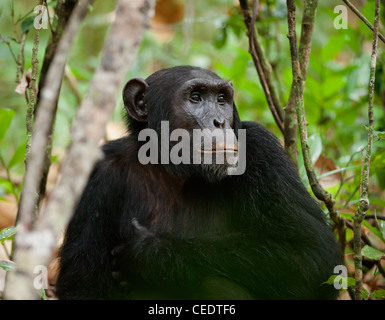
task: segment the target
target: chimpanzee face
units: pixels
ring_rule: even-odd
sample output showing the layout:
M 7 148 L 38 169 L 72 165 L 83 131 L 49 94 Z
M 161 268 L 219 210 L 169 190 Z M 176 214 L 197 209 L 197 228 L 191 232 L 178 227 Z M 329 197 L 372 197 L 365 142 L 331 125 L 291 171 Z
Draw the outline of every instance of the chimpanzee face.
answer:
M 172 156 L 177 146 L 179 151 L 189 151 L 188 158 L 184 157 L 182 161 L 173 162 L 173 166 L 163 162 L 167 167 L 185 177 L 197 174 L 211 181 L 217 181 L 227 176 L 227 168 L 235 164 L 238 151 L 235 128 L 240 122 L 233 100 L 234 91 L 231 82 L 225 81 L 210 71 L 189 67 L 178 67 L 163 70 L 154 74 L 145 80 L 136 78 L 129 81 L 123 91 L 123 99 L 135 134 L 135 128 L 154 129 L 161 139 L 157 141 L 161 155 L 164 150 Z M 167 121 L 167 133 L 164 125 Z M 187 133 L 189 140 L 185 139 Z

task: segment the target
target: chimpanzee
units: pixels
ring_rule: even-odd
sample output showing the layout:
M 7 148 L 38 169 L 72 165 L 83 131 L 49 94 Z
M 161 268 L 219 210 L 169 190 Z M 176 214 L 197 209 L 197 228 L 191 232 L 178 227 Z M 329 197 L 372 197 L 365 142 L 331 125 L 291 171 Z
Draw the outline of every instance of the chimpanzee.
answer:
M 322 210 L 303 185 L 293 165 L 277 139 L 260 124 L 240 121 L 233 99 L 233 85 L 210 71 L 192 66 L 180 66 L 157 71 L 145 80 L 137 78 L 128 81 L 123 90 L 123 98 L 127 116 L 129 134 L 121 139 L 109 142 L 103 148 L 105 157 L 95 167 L 67 230 L 60 254 L 60 270 L 57 282 L 57 295 L 60 299 L 335 299 L 337 292 L 332 285 L 323 284 L 333 273 L 334 266 L 342 264 L 342 255 L 327 224 Z M 161 156 L 175 148 L 183 135 L 166 141 L 162 125 L 166 123 L 169 131 L 182 128 L 190 139 L 196 129 L 231 131 L 238 137 L 235 143 L 213 142 L 209 148 L 205 145 L 199 146 L 195 153 L 236 155 L 245 150 L 245 171 L 233 175 L 229 169 L 235 165 L 229 161 L 206 163 L 193 160 L 193 148 L 186 148 L 187 155 L 180 161 L 161 161 Z M 151 142 L 139 134 L 145 129 L 152 130 L 159 138 L 155 143 L 158 153 L 145 163 L 140 158 L 140 149 Z M 149 147 L 142 155 L 148 156 Z M 240 133 L 245 132 L 243 142 Z

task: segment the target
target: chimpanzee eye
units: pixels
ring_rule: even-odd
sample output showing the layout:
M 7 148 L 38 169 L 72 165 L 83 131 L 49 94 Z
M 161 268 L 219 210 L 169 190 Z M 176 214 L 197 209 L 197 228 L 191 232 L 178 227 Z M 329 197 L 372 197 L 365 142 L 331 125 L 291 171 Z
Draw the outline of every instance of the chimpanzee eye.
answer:
M 195 92 L 194 92 L 190 95 L 190 99 L 194 102 L 198 102 L 201 101 L 201 97 L 199 93 Z
M 226 100 L 225 97 L 225 95 L 223 94 L 219 94 L 217 98 L 217 102 L 221 104 L 224 104 Z

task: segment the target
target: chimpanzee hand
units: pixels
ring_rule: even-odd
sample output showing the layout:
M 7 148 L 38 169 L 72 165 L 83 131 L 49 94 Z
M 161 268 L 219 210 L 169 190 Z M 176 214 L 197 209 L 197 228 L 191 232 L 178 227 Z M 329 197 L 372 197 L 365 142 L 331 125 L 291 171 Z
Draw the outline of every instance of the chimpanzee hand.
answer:
M 142 240 L 143 240 L 148 237 L 155 236 L 155 234 L 151 232 L 145 227 L 140 224 L 136 218 L 133 218 L 131 222 L 132 226 L 134 227 L 133 229 L 135 234 Z
M 117 246 L 113 248 L 111 252 L 112 256 L 112 275 L 114 279 L 118 282 L 121 287 L 125 287 L 130 284 L 126 281 L 131 277 L 129 276 L 137 273 L 138 268 L 135 264 L 138 260 L 136 256 L 145 250 L 144 246 L 151 246 L 152 241 L 156 241 L 156 235 L 148 230 L 146 227 L 142 226 L 136 218 L 133 218 L 131 222 L 133 233 L 131 240 L 123 244 Z

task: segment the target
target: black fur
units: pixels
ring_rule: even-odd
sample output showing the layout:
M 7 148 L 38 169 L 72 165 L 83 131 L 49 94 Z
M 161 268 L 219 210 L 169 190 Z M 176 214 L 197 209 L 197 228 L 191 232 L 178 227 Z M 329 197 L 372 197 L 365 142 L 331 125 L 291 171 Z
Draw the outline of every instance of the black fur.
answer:
M 176 67 L 158 72 L 146 79 L 149 86 L 144 96 L 148 111 L 148 122 L 138 122 L 129 117 L 130 136 L 110 142 L 103 147 L 105 158 L 97 164 L 67 230 L 60 256 L 60 271 L 57 283 L 57 294 L 60 299 L 114 299 L 119 298 L 144 299 L 334 299 L 338 293 L 331 285 L 322 285 L 333 273 L 333 268 L 342 262 L 341 253 L 319 207 L 302 184 L 295 169 L 277 139 L 261 125 L 250 122 L 241 122 L 234 106 L 233 129 L 247 129 L 246 173 L 239 176 L 229 176 L 213 183 L 193 173 L 184 179 L 179 178 L 186 172 L 176 165 L 169 171 L 160 164 L 141 165 L 137 156 L 141 144 L 137 140 L 138 131 L 147 127 L 157 127 L 162 119 L 182 123 L 186 120 L 174 115 L 178 107 L 171 102 L 180 85 L 192 77 L 220 78 L 212 72 L 192 67 Z M 120 285 L 112 275 L 117 270 L 124 286 Z

